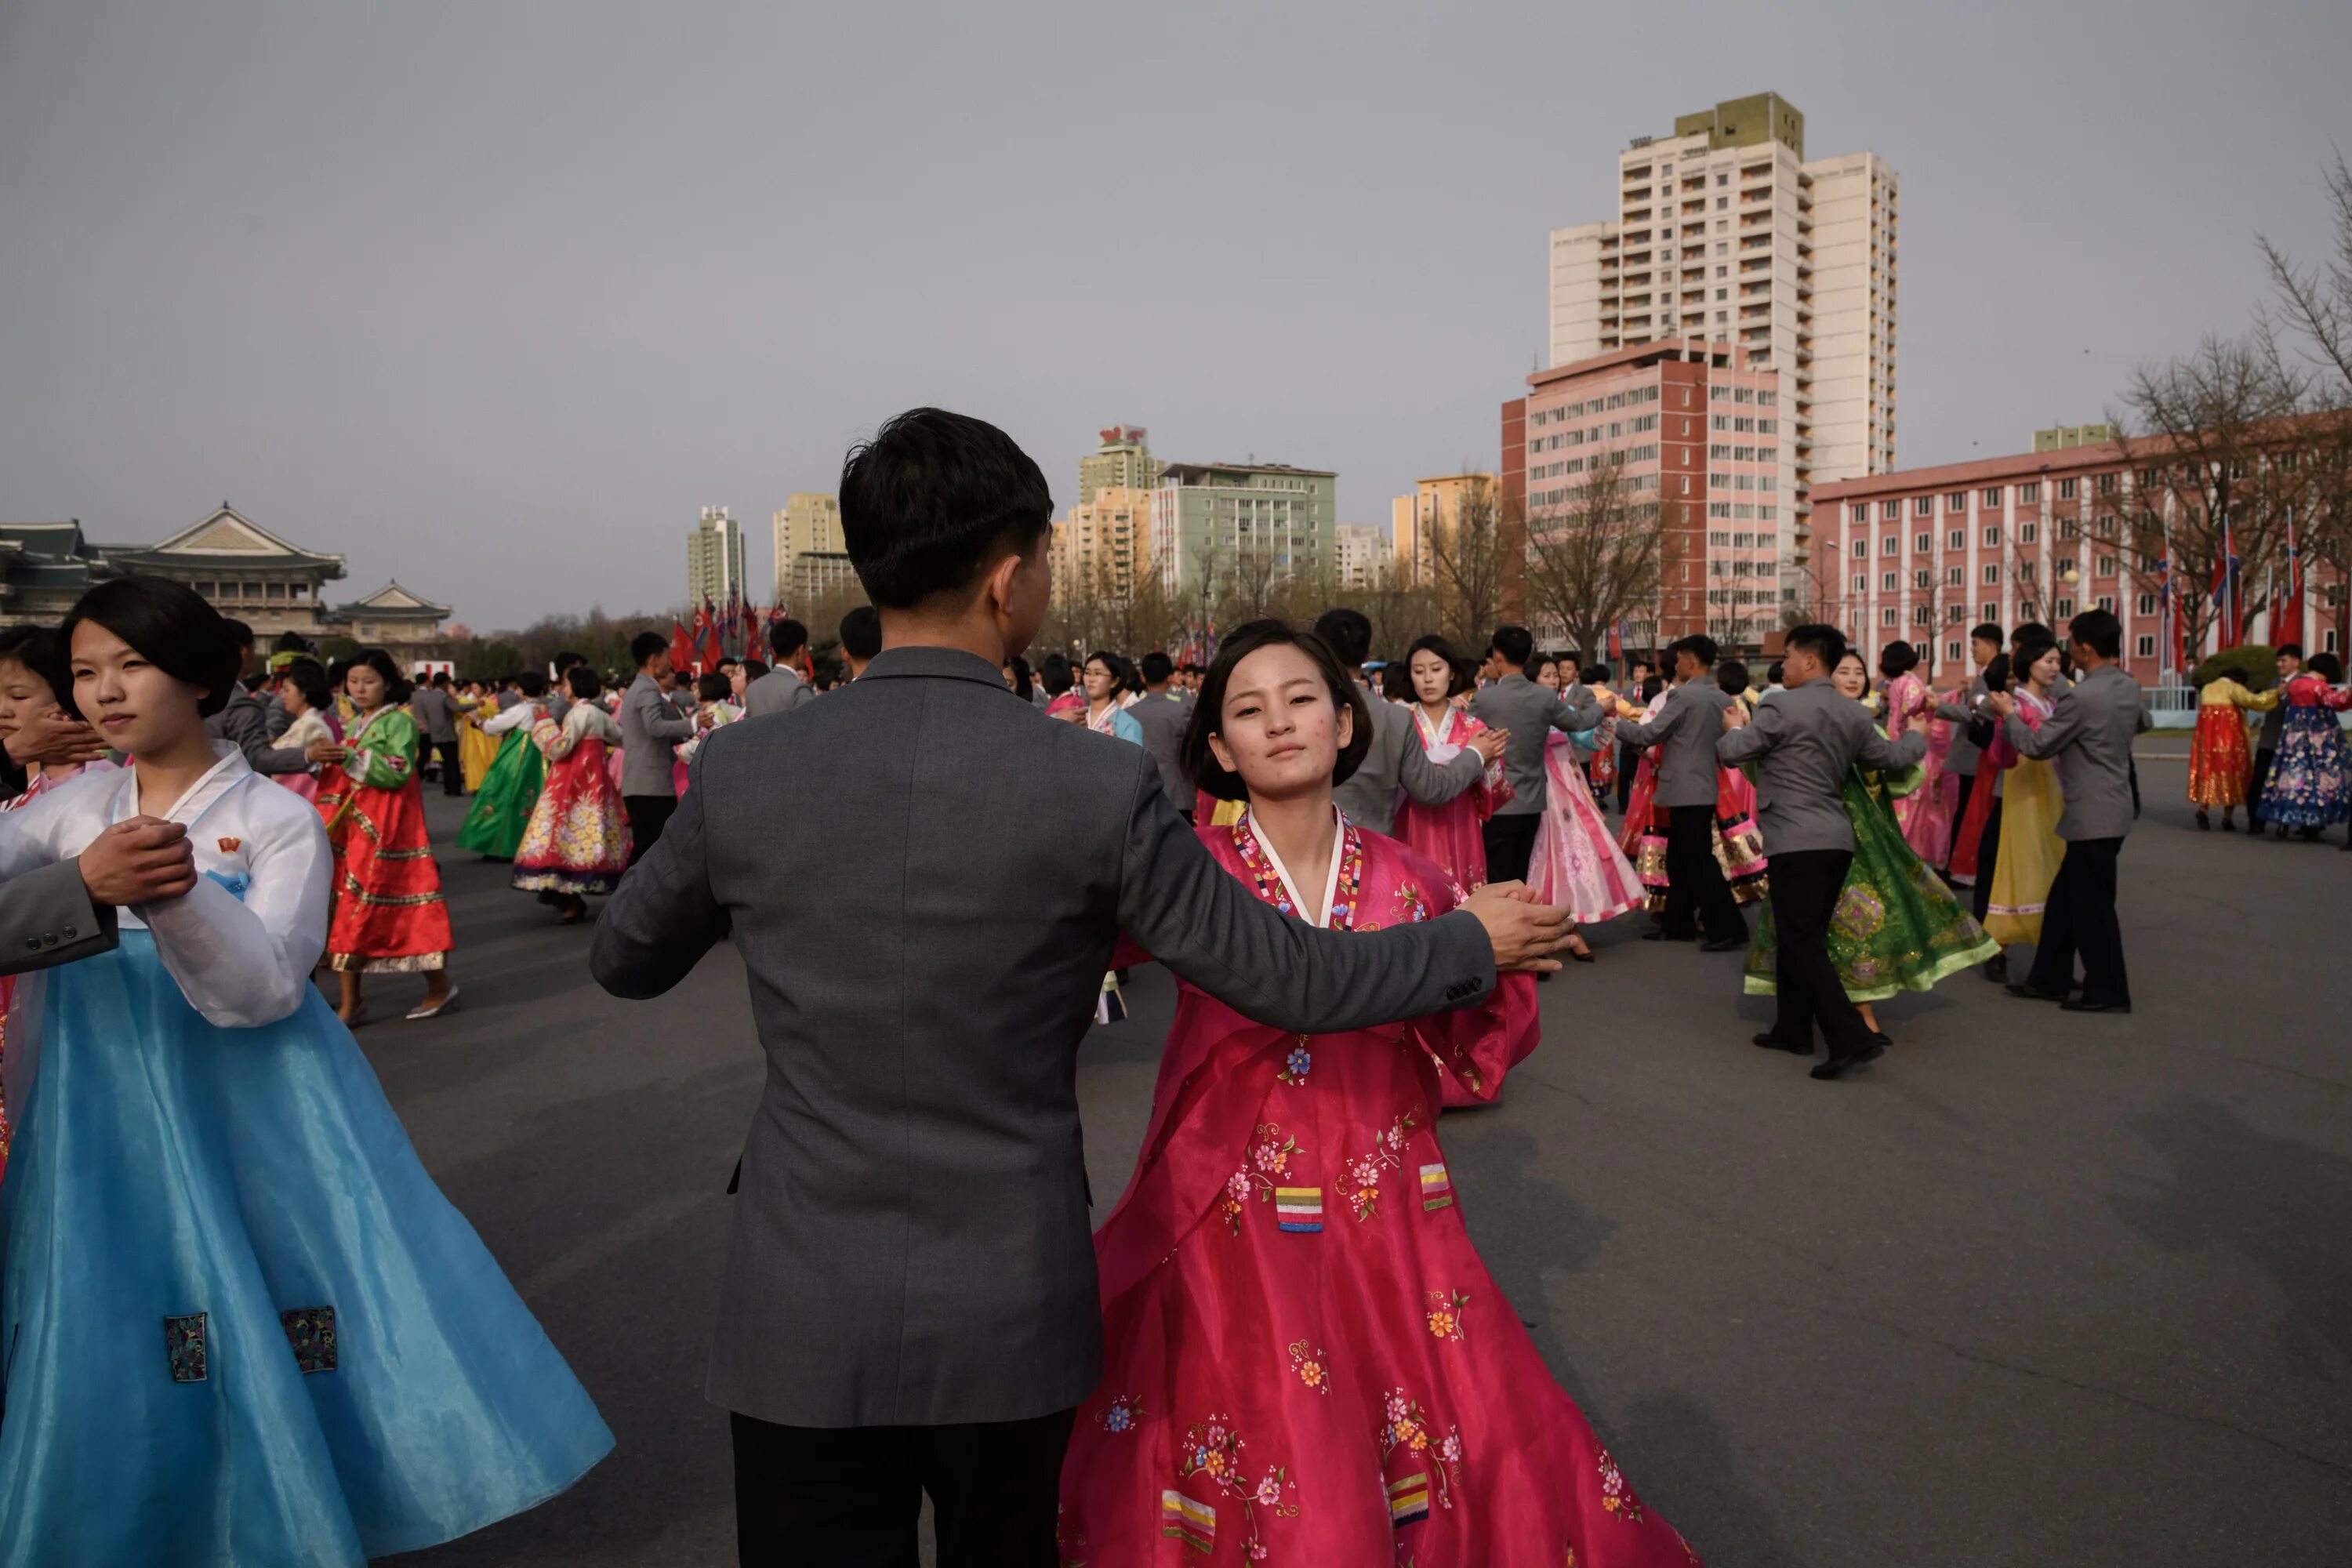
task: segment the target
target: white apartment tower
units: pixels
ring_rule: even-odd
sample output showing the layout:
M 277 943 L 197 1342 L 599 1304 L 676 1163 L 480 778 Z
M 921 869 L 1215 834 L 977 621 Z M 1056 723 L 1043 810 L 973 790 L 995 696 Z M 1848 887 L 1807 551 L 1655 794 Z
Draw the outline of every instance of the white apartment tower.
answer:
M 744 545 L 741 529 L 725 506 L 702 508 L 699 521 L 688 537 L 688 611 L 699 608 L 706 600 L 721 610 L 727 606 L 730 593 L 746 591 Z
M 1895 467 L 1896 178 L 1884 160 L 1869 152 L 1806 161 L 1801 112 L 1770 92 L 1678 117 L 1672 137 L 1637 139 L 1622 154 L 1617 217 L 1551 232 L 1550 359 L 1554 368 L 1649 342 L 1678 339 L 1738 344 L 1751 368 L 1778 370 L 1782 392 L 1779 488 L 1794 524 L 1781 532 L 1783 599 L 1801 602 L 1807 595 L 1811 485 L 1889 471 Z

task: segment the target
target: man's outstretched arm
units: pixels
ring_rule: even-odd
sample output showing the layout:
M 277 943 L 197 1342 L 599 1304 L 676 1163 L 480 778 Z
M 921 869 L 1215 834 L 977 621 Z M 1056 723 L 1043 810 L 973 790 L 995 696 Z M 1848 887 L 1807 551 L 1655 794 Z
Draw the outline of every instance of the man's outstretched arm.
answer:
M 617 996 L 640 1000 L 663 994 L 690 972 L 709 948 L 728 935 L 730 919 L 709 889 L 700 777 L 708 760 L 708 749 L 695 761 L 690 784 L 657 843 L 624 878 L 597 920 L 589 954 L 592 973 L 602 988 Z

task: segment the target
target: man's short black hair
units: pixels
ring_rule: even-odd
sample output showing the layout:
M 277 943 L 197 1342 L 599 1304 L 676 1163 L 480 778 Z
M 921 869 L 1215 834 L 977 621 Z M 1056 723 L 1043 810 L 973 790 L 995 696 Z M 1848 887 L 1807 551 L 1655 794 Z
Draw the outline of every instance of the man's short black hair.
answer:
M 669 639 L 657 632 L 649 630 L 636 635 L 630 640 L 629 650 L 633 665 L 641 670 L 656 655 L 665 652 L 669 645 Z M 578 662 L 583 666 L 586 661 L 583 659 Z
M 548 689 L 548 678 L 537 670 L 528 670 L 511 679 L 526 699 L 536 699 L 543 696 Z
M 224 622 L 237 649 L 248 651 L 255 647 L 256 639 L 252 627 L 245 621 L 230 617 L 224 617 Z
M 872 660 L 882 648 L 882 630 L 877 611 L 870 605 L 853 607 L 843 616 L 838 627 L 838 642 L 842 653 L 863 663 Z
M 1817 658 L 1824 669 L 1834 669 L 1848 651 L 1847 639 L 1836 626 L 1822 623 L 1807 623 L 1790 629 L 1785 636 L 1785 646 L 1791 650 L 1803 650 Z
M 2122 635 L 2119 620 L 2112 612 L 2095 608 L 2074 616 L 2069 623 L 2069 640 L 2090 648 L 2103 659 L 2112 660 L 2119 658 Z
M 1027 555 L 1051 526 L 1052 497 L 1041 470 L 1008 435 L 983 420 L 925 406 L 900 414 L 848 453 L 838 487 L 841 523 L 846 552 L 871 601 L 883 607 L 908 609 L 932 598 L 966 593 L 982 572 L 1006 554 Z
M 1139 666 L 1140 675 L 1146 686 L 1156 686 L 1165 683 L 1173 673 L 1173 663 L 1165 652 L 1155 649 L 1143 656 Z
M 1517 668 L 1524 668 L 1532 658 L 1535 639 L 1526 627 L 1515 625 L 1498 626 L 1493 637 L 1492 651 L 1502 658 L 1507 665 Z
M 1785 667 L 1782 661 L 1776 660 L 1768 667 L 1767 676 L 1768 685 L 1780 686 L 1784 683 Z
M 448 671 L 437 671 L 431 676 L 430 684 L 436 688 L 446 689 L 454 684 L 454 677 Z
M 772 624 L 768 630 L 767 640 L 775 659 L 780 663 L 789 660 L 807 645 L 809 638 L 806 626 L 795 618 L 787 616 Z
M 1345 607 L 1334 607 L 1326 610 L 1316 621 L 1313 628 L 1343 666 L 1351 670 L 1360 668 L 1370 656 L 1371 627 L 1369 618 L 1357 610 Z
M 2275 652 L 2277 658 L 2294 658 L 2300 661 L 2305 656 L 2303 646 L 2295 642 L 2286 642 L 2277 646 Z
M 573 651 L 564 650 L 555 653 L 552 661 L 554 668 L 559 675 L 575 666 L 583 665 L 588 662 L 584 656 Z
M 1730 695 L 1738 696 L 1744 694 L 1750 683 L 1750 673 L 1745 663 L 1738 660 L 1727 660 L 1717 666 L 1716 674 L 1718 688 Z
M 1690 653 L 1703 667 L 1711 668 L 1718 661 L 1719 648 L 1714 639 L 1703 634 L 1691 634 L 1676 641 L 1669 649 L 1670 654 Z
M 1988 621 L 1979 624 L 1971 628 L 1969 635 L 1972 640 L 1980 640 L 1992 643 L 1998 649 L 2005 643 L 2004 630 L 2000 624 Z
M 2036 621 L 2029 621 L 2021 624 L 2011 631 L 2011 644 L 2013 649 L 2021 637 L 2048 638 L 2053 645 L 2056 641 L 2055 635 L 2048 626 Z

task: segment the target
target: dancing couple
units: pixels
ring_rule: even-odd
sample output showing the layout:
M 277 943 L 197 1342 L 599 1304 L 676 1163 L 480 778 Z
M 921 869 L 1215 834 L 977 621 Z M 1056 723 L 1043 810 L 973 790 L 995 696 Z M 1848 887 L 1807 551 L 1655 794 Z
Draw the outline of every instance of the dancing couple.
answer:
M 1351 824 L 1330 798 L 1373 741 L 1365 700 L 1323 643 L 1265 623 L 1227 637 L 1181 744 L 1195 784 L 1245 808 L 1228 826 L 1183 823 L 1148 752 L 1041 718 L 999 674 L 1034 639 L 1050 602 L 1049 491 L 1034 462 L 992 426 L 929 408 L 898 416 L 849 457 L 839 489 L 847 552 L 881 615 L 885 647 L 859 681 L 831 700 L 712 734 L 675 817 L 599 921 L 591 962 L 607 990 L 644 997 L 675 985 L 721 939 L 743 955 L 769 1074 L 744 1151 L 707 1393 L 732 1414 L 740 1548 L 744 1563 L 912 1565 L 921 1499 L 933 1501 L 941 1563 L 1687 1563 L 1694 1554 L 1637 1497 L 1544 1365 L 1472 1248 L 1432 1121 L 1446 1081 L 1523 1047 L 1536 1027 L 1528 973 L 1555 970 L 1566 918 L 1505 884 L 1462 896 L 1418 853 Z M 1149 955 L 1178 976 L 1182 995 L 1138 1169 L 1105 1229 L 1091 1240 L 1074 1065 L 1106 969 Z

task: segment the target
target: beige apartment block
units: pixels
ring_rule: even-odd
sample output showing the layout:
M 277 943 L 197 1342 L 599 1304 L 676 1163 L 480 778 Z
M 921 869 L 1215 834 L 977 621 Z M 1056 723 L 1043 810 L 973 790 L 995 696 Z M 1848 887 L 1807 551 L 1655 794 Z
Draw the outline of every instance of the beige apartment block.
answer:
M 1555 229 L 1550 236 L 1550 361 L 1556 368 L 1654 341 L 1693 340 L 1736 344 L 1750 367 L 1780 373 L 1788 438 L 1780 441 L 1780 494 L 1790 499 L 1791 526 L 1781 530 L 1783 595 L 1792 604 L 1809 595 L 1811 486 L 1890 470 L 1895 466 L 1897 179 L 1883 159 L 1868 152 L 1807 161 L 1802 114 L 1775 93 L 1763 93 L 1677 118 L 1672 136 L 1638 138 L 1620 155 L 1619 211 L 1614 219 Z
M 1054 523 L 1052 538 L 1055 597 L 1064 602 L 1124 601 L 1133 595 L 1139 574 L 1151 565 L 1150 533 L 1151 490 L 1140 488 L 1106 487 L 1071 509 L 1069 516 Z
M 795 572 L 794 562 L 804 556 L 839 557 L 845 563 L 845 543 L 842 535 L 838 499 L 828 492 L 796 492 L 788 497 L 786 506 L 772 514 L 775 568 L 775 602 L 788 604 L 812 595 L 814 583 L 834 583 L 840 574 L 834 561 L 814 563 L 810 570 Z
M 1334 542 L 1336 586 L 1343 590 L 1373 590 L 1387 586 L 1392 576 L 1392 559 L 1387 536 L 1376 525 L 1337 525 Z
M 1438 587 L 1437 545 L 1458 520 L 1465 501 L 1495 504 L 1498 492 L 1496 474 L 1487 472 L 1470 472 L 1419 479 L 1414 492 L 1392 499 L 1391 530 L 1397 585 L 1406 587 Z

